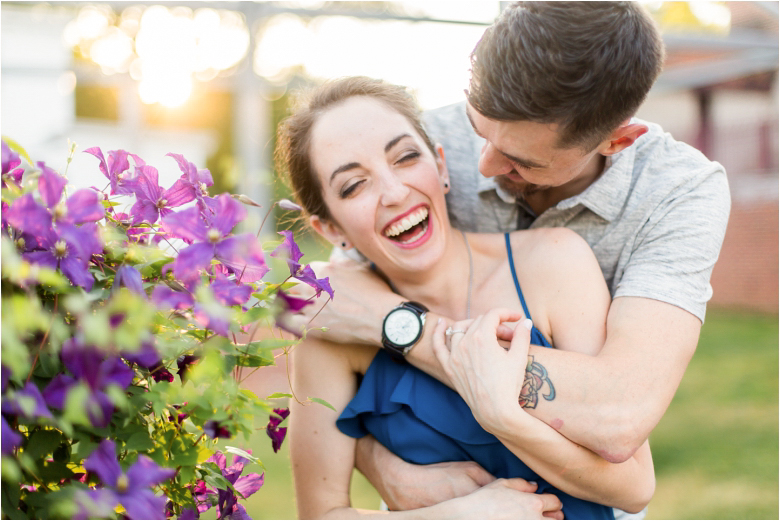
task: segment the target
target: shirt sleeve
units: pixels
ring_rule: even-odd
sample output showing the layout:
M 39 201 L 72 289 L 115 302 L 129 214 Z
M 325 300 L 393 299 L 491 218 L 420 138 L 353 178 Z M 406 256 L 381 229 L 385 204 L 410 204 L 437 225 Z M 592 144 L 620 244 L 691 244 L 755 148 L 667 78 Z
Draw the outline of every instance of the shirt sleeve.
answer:
M 727 225 L 731 202 L 725 171 L 717 164 L 717 168 L 708 175 L 692 176 L 697 181 L 678 186 L 670 197 L 652 213 L 636 237 L 628 262 L 613 297 L 630 296 L 649 298 L 669 303 L 688 311 L 704 322 L 706 304 L 712 296 L 710 277 L 721 248 Z

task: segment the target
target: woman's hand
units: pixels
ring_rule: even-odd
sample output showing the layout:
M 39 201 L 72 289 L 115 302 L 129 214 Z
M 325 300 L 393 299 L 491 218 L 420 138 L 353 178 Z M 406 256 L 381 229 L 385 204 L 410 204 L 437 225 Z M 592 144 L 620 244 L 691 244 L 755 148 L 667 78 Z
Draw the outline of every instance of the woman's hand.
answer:
M 450 515 L 445 518 L 456 519 L 563 519 L 562 504 L 556 496 L 551 494 L 534 494 L 537 486 L 520 478 L 499 479 L 485 486 L 466 496 L 452 500 L 443 505 Z
M 522 312 L 505 309 L 495 309 L 472 320 L 456 322 L 450 328 L 451 334 L 445 334 L 446 324 L 442 321 L 438 323 L 433 338 L 433 346 L 436 356 L 454 388 L 469 406 L 478 422 L 489 432 L 495 432 L 509 414 L 516 415 L 522 410 L 517 403 L 524 381 L 530 338 L 531 321 L 525 318 Z M 499 345 L 499 339 L 510 339 L 509 350 Z M 507 323 L 521 321 L 512 329 Z

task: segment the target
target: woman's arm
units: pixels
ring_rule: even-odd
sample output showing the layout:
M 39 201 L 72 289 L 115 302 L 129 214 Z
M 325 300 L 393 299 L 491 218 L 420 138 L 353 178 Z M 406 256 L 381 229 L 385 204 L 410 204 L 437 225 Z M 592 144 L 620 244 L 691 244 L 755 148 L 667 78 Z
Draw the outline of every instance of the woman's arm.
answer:
M 549 387 L 522 386 L 527 367 L 534 359 L 528 356 L 528 329 L 517 326 L 509 352 L 496 345 L 496 333 L 500 322 L 518 320 L 523 313 L 490 312 L 474 321 L 466 335 L 454 335 L 451 354 L 443 343 L 443 324 L 439 325 L 435 339 L 436 352 L 449 377 L 471 408 L 480 424 L 551 484 L 574 496 L 631 511 L 639 511 L 648 503 L 654 491 L 654 472 L 647 442 L 632 458 L 620 464 L 611 463 L 587 449 L 572 442 L 556 431 L 564 426 L 560 420 L 551 427 L 529 415 L 513 397 L 522 395 L 525 401 L 534 398 L 543 400 L 542 393 L 552 394 Z M 538 327 L 549 334 L 557 350 L 569 350 L 588 357 L 598 354 L 606 336 L 606 317 L 610 303 L 610 297 L 593 253 L 584 241 L 570 230 L 538 230 L 514 250 L 519 252 L 517 263 L 520 281 Z
M 289 441 L 299 517 L 303 519 L 322 518 L 347 519 L 465 519 L 486 518 L 527 519 L 562 519 L 560 500 L 550 494 L 534 495 L 534 487 L 522 480 L 498 480 L 468 495 L 431 506 L 414 510 L 394 512 L 370 511 L 351 508 L 349 488 L 354 461 L 356 440 L 341 433 L 336 426 L 337 412 L 318 404 L 304 405 L 294 401 L 291 405 Z M 300 396 L 322 398 L 341 411 L 356 392 L 356 374 L 352 356 L 359 350 L 365 357 L 365 348 L 338 346 L 315 340 L 308 340 L 297 346 L 292 355 L 294 391 Z

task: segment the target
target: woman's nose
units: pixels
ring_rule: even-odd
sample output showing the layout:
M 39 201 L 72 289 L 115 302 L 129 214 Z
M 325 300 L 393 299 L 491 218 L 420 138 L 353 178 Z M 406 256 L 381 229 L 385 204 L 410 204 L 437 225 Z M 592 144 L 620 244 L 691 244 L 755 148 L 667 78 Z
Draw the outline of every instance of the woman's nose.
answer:
M 404 202 L 410 191 L 409 187 L 393 172 L 387 172 L 389 173 L 385 176 L 381 185 L 382 192 L 381 201 L 383 205 L 388 206 L 398 205 Z
M 481 174 L 488 178 L 506 174 L 514 170 L 514 168 L 510 161 L 493 146 L 490 142 L 486 142 L 483 147 L 480 156 L 478 167 Z

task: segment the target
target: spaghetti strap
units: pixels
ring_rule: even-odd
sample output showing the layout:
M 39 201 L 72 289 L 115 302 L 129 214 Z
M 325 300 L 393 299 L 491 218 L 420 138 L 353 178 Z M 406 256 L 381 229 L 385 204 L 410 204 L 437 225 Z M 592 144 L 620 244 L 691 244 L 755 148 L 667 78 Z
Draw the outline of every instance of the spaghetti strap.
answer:
M 505 240 L 509 264 L 511 272 L 518 296 L 523 308 L 526 318 L 531 319 L 530 313 L 527 306 L 522 292 L 520 286 L 516 273 L 510 241 L 509 233 L 505 233 Z

